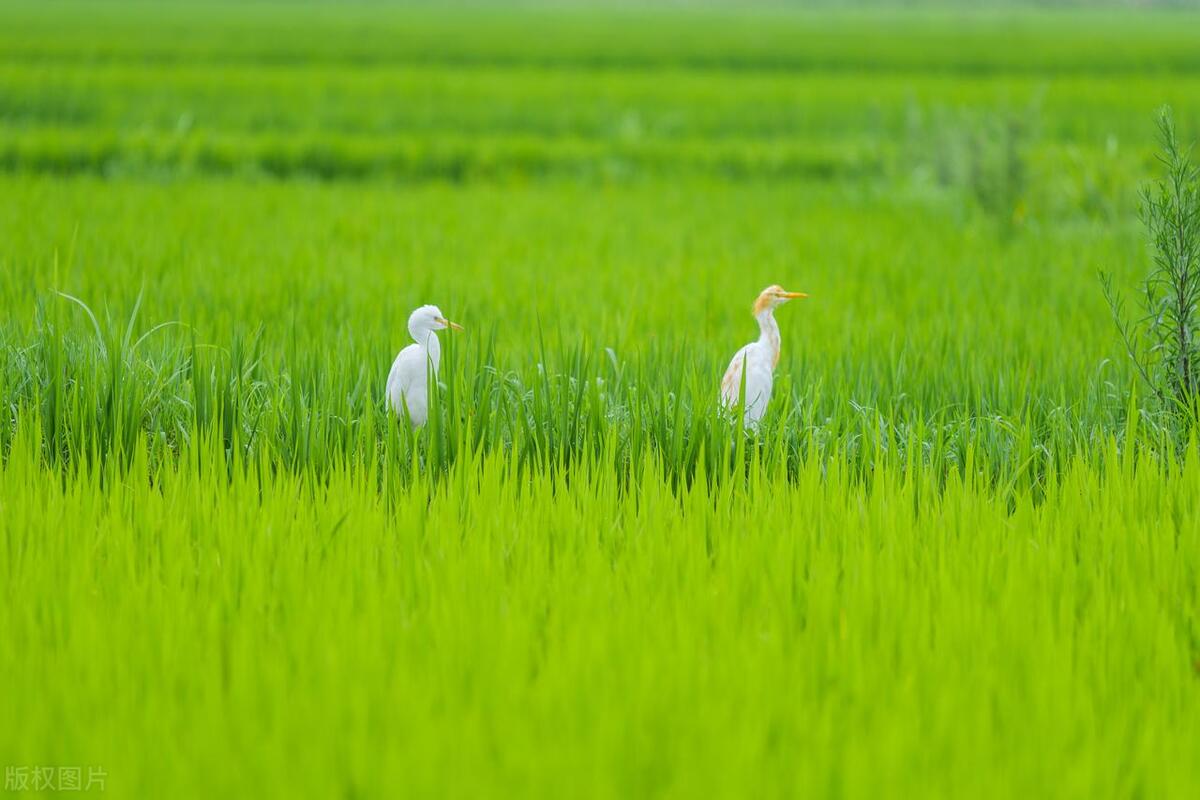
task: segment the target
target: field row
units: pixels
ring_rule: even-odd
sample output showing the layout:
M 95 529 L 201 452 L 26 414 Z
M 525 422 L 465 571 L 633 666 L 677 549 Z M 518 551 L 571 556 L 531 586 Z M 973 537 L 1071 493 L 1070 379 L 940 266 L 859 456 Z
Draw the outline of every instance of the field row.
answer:
M 725 181 L 881 178 L 902 186 L 913 177 L 959 191 L 999 216 L 1097 214 L 1110 217 L 1131 210 L 1137 186 L 1154 168 L 1153 116 L 1162 104 L 1174 104 L 1185 141 L 1199 128 L 1200 82 L 1173 80 L 1166 89 L 1149 74 L 1111 80 L 1093 76 L 1044 81 L 1015 78 L 961 82 L 934 75 L 809 77 L 633 72 L 568 75 L 536 70 L 492 72 L 401 70 L 381 75 L 369 70 L 274 69 L 239 71 L 226 66 L 212 75 L 202 69 L 46 68 L 26 64 L 0 71 L 0 171 L 56 174 L 89 173 L 111 176 L 262 175 L 279 178 L 440 180 L 458 182 L 556 177 L 613 180 L 651 176 L 707 175 Z
M 1116 75 L 1149 70 L 1176 74 L 1200 72 L 1200 35 L 1196 15 L 1183 12 L 1082 14 L 961 12 L 901 13 L 875 10 L 869 18 L 855 12 L 740 9 L 736 12 L 697 8 L 685 14 L 648 10 L 472 9 L 469 14 L 448 10 L 381 7 L 377 4 L 303 4 L 289 9 L 285 22 L 271 5 L 245 5 L 29 3 L 8 3 L 0 12 L 0 60 L 35 62 L 70 61 L 89 64 L 139 62 L 156 65 L 202 63 L 358 65 L 375 67 L 405 63 L 484 67 L 519 65 L 562 68 L 678 67 L 693 70 L 783 71 L 926 70 L 976 77 L 1005 72 L 1044 73 L 1090 72 Z
M 973 113 L 1018 116 L 1035 125 L 1038 134 L 1053 142 L 1140 138 L 1145 133 L 1146 115 L 1163 103 L 1177 106 L 1184 126 L 1193 121 L 1200 80 L 1183 75 L 1167 81 L 1152 71 L 1117 77 L 1094 74 L 1055 76 L 1002 75 L 966 81 L 936 72 L 771 74 L 701 73 L 680 70 L 562 71 L 522 68 L 474 71 L 440 67 L 382 69 L 261 65 L 165 66 L 148 70 L 142 64 L 90 66 L 56 62 L 0 62 L 0 122 L 7 128 L 47 126 L 125 130 L 351 134 L 422 133 L 567 136 L 619 139 L 833 137 L 854 133 L 892 138 L 908 135 L 914 126 L 939 122 L 960 124 Z
M 100 129 L 19 129 L 15 131 L 0 129 L 0 171 L 67 175 L 85 172 L 113 177 L 126 176 L 232 175 L 333 180 L 376 178 L 462 182 L 468 181 L 559 176 L 597 180 L 615 180 L 664 174 L 705 174 L 735 181 L 750 179 L 827 179 L 881 174 L 883 158 L 868 145 L 840 144 L 832 142 L 705 140 L 646 141 L 590 140 L 570 137 L 429 135 L 220 134 L 156 132 L 122 134 Z

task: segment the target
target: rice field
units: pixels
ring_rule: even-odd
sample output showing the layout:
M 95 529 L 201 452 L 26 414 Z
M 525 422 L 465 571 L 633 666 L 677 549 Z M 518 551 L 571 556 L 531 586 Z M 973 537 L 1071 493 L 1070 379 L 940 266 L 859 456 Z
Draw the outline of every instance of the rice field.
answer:
M 1200 441 L 1147 407 L 1100 290 L 1100 270 L 1131 294 L 1151 261 L 1137 194 L 1156 175 L 1154 114 L 1169 103 L 1185 140 L 1200 139 L 1200 17 L 1189 11 L 899 10 L 499 8 L 452 11 L 385 5 L 13 4 L 0 5 L 0 749 L 7 792 L 56 794 L 79 769 L 87 792 L 133 797 L 414 796 L 1195 797 L 1200 791 Z M 749 306 L 773 282 L 812 295 L 778 310 L 783 342 L 771 410 L 758 431 L 723 417 L 716 392 L 729 357 L 757 334 Z M 447 337 L 429 425 L 413 432 L 385 407 L 384 384 L 412 308 L 434 302 L 467 330 Z

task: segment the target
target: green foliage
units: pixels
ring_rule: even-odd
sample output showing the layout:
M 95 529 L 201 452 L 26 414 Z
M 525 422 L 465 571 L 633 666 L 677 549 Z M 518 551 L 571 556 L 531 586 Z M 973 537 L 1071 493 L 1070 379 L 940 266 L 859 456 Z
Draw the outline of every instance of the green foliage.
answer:
M 1200 263 L 1200 172 L 1191 162 L 1188 152 L 1179 145 L 1170 111 L 1163 110 L 1159 123 L 1165 177 L 1144 193 L 1142 217 L 1153 251 L 1152 269 L 1144 283 L 1140 300 L 1143 315 L 1133 323 L 1126 320 L 1109 278 L 1104 279 L 1105 292 L 1129 356 L 1140 375 L 1167 412 L 1186 423 L 1194 421 L 1200 409 Z
M 1115 262 L 1114 282 L 1132 282 L 1146 244 L 1124 193 L 1153 167 L 1142 132 L 1147 96 L 1197 108 L 1200 38 L 1190 16 L 890 14 L 887 20 L 789 11 L 479 10 L 470 15 L 376 4 L 311 4 L 263 5 L 7 3 L 0 18 L 0 765 L 103 765 L 114 796 L 987 796 L 1194 797 L 1200 784 L 1200 511 L 1198 442 L 1130 400 L 1135 365 L 1111 360 L 1111 323 L 1088 275 Z M 757 334 L 748 305 L 775 281 L 813 295 L 778 312 L 784 343 L 771 410 L 754 434 L 716 409 L 719 378 L 734 350 Z M 384 408 L 383 385 L 412 307 L 434 301 L 468 330 L 447 337 L 429 425 L 416 433 Z

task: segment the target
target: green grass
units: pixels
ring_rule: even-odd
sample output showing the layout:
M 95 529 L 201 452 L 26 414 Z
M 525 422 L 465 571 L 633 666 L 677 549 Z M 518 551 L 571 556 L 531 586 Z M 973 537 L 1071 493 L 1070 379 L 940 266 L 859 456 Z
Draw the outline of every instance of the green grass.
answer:
M 386 500 L 367 473 L 347 468 L 318 483 L 262 470 L 233 474 L 196 456 L 156 477 L 154 491 L 109 469 L 71 477 L 65 489 L 26 442 L 13 449 L 0 490 L 8 541 L 0 561 L 13 602 L 4 606 L 5 756 L 18 763 L 106 763 L 110 790 L 143 795 L 610 794 L 995 794 L 1187 796 L 1197 783 L 1198 700 L 1193 669 L 1197 570 L 1197 453 L 1169 473 L 1129 465 L 1104 477 L 1080 461 L 1058 477 L 1044 502 L 1000 503 L 990 489 L 952 474 L 944 488 L 886 467 L 868 488 L 835 466 L 811 461 L 795 476 L 755 469 L 744 484 L 675 491 L 648 468 L 627 493 L 602 457 L 588 469 L 514 475 L 504 460 L 460 460 L 440 488 L 417 487 Z
M 1200 450 L 1142 412 L 1096 277 L 1103 269 L 1131 287 L 1149 262 L 1135 192 L 1153 173 L 1153 109 L 1171 101 L 1186 139 L 1200 132 L 1200 28 L 1191 14 L 910 13 L 483 11 L 468 15 L 363 6 L 236 7 L 6 4 L 0 13 L 0 765 L 103 765 L 115 796 L 947 796 L 1194 797 L 1200 782 Z M 756 334 L 748 306 L 761 287 L 777 282 L 813 295 L 778 312 L 785 342 L 771 414 L 757 436 L 730 427 L 715 408 L 718 379 L 733 351 Z M 468 330 L 450 338 L 432 424 L 413 436 L 383 408 L 383 384 L 412 307 L 433 301 Z

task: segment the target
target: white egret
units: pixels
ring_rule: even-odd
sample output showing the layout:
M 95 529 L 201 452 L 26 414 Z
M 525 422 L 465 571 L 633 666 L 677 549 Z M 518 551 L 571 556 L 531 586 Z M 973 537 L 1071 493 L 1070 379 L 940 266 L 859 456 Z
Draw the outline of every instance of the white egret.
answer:
M 435 331 L 449 329 L 463 330 L 461 326 L 446 319 L 438 307 L 431 305 L 424 305 L 413 311 L 408 320 L 408 331 L 415 342 L 401 350 L 390 369 L 386 389 L 388 403 L 394 412 L 403 417 L 405 407 L 412 426 L 417 427 L 424 425 L 428 416 L 428 379 L 431 371 L 436 381 L 440 362 L 440 344 Z
M 794 298 L 805 298 L 808 294 L 786 291 L 776 284 L 763 290 L 754 303 L 753 313 L 760 327 L 760 339 L 739 349 L 727 368 L 721 383 L 721 405 L 728 410 L 734 410 L 738 406 L 744 371 L 746 399 L 744 406 L 744 419 L 747 427 L 755 428 L 765 413 L 772 392 L 774 371 L 779 359 L 781 347 L 780 331 L 774 316 L 774 309 Z

